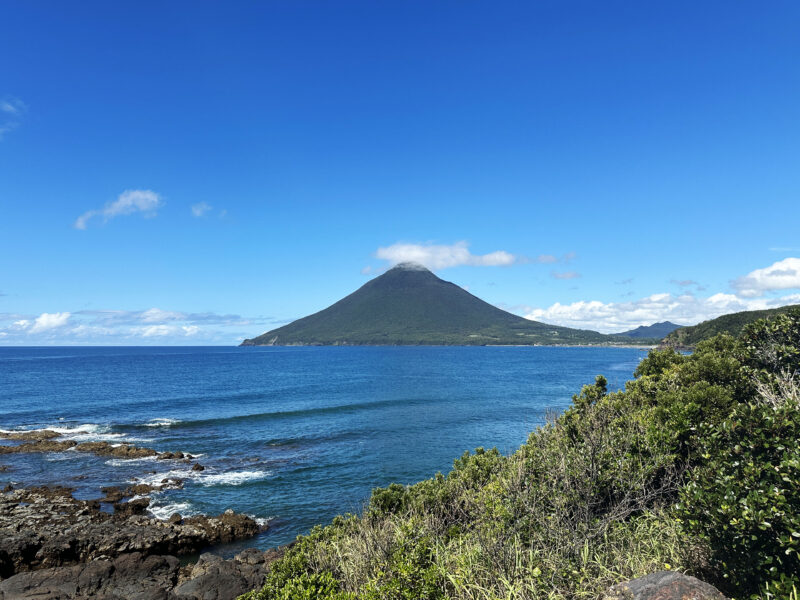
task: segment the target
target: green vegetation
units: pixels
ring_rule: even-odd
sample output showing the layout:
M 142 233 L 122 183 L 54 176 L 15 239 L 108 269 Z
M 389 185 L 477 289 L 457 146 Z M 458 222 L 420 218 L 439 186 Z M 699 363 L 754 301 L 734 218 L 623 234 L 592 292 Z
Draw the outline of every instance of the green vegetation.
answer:
M 747 311 L 729 314 L 688 327 L 682 327 L 670 333 L 664 339 L 662 343 L 677 347 L 694 347 L 701 341 L 709 339 L 721 333 L 725 333 L 735 336 L 739 336 L 745 327 L 756 320 L 768 318 L 776 315 L 783 314 L 799 306 L 794 305 L 772 309 L 753 311 Z
M 444 281 L 422 266 L 405 264 L 396 267 L 367 283 L 355 292 L 324 310 L 258 336 L 244 341 L 242 345 L 470 345 L 603 344 L 657 343 L 658 340 L 646 340 L 604 335 L 596 332 L 549 325 L 529 320 L 504 311 L 481 300 L 453 283 Z
M 609 393 L 602 375 L 582 390 L 565 413 L 532 433 L 525 444 L 511 456 L 480 448 L 457 459 L 451 472 L 410 486 L 393 485 L 375 491 L 361 516 L 345 515 L 299 539 L 273 567 L 263 588 L 246 595 L 247 600 L 306 599 L 322 600 L 501 599 L 513 600 L 598 598 L 613 583 L 663 569 L 684 570 L 710 581 L 735 598 L 787 598 L 800 583 L 800 348 L 800 309 L 749 325 L 738 340 L 725 333 L 700 344 L 692 355 L 683 355 L 670 348 L 650 352 L 624 391 Z

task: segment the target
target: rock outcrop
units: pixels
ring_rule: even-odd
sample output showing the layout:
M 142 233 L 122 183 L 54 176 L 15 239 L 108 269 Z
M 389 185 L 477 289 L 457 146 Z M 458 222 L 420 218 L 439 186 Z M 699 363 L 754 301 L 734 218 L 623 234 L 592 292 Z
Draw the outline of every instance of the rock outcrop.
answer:
M 0 578 L 7 578 L 22 572 L 86 563 L 102 558 L 112 560 L 125 554 L 138 553 L 145 555 L 180 555 L 196 553 L 209 546 L 251 537 L 263 530 L 251 517 L 227 511 L 216 517 L 194 516 L 175 522 L 161 521 L 144 515 L 149 500 L 145 498 L 116 504 L 114 515 L 101 511 L 98 502 L 73 499 L 70 488 L 27 488 L 0 493 Z
M 673 571 L 662 571 L 613 586 L 606 594 L 603 600 L 726 600 L 725 596 L 714 587 L 694 577 Z
M 0 600 L 22 600 L 26 599 L 49 600 L 82 600 L 91 598 L 101 600 L 231 600 L 246 592 L 261 586 L 271 563 L 281 555 L 279 551 L 262 552 L 251 548 L 228 560 L 209 554 L 202 554 L 196 564 L 181 569 L 175 556 L 147 555 L 139 552 L 127 553 L 114 558 L 101 558 L 82 564 L 50 568 L 18 574 L 0 582 Z
M 14 440 L 35 441 L 39 441 L 53 439 L 61 436 L 61 434 L 55 431 L 49 430 L 32 430 L 30 431 L 0 431 L 0 438 Z

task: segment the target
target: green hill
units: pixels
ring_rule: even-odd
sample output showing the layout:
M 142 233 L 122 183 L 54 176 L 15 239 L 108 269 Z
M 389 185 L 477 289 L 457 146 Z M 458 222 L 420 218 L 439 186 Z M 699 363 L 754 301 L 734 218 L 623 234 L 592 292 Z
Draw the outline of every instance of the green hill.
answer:
M 788 305 L 780 308 L 732 313 L 688 327 L 682 327 L 672 332 L 664 338 L 663 343 L 667 345 L 682 347 L 694 346 L 701 341 L 715 336 L 720 333 L 727 333 L 737 337 L 745 326 L 757 320 L 772 317 L 779 314 L 783 314 L 800 305 Z
M 640 326 L 634 329 L 617 334 L 615 335 L 637 338 L 656 338 L 660 339 L 682 326 L 668 321 L 665 321 L 652 324 L 648 326 Z
M 588 344 L 631 343 L 631 339 L 604 335 L 597 332 L 549 325 L 529 320 L 502 310 L 474 296 L 455 284 L 442 280 L 423 266 L 412 263 L 402 263 L 367 283 L 350 295 L 321 311 L 243 342 L 242 345 L 482 345 Z

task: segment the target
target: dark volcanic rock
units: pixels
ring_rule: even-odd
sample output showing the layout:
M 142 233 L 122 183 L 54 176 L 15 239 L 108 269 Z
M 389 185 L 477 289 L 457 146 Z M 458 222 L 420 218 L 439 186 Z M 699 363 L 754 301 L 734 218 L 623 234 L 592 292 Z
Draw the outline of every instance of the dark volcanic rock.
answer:
M 45 439 L 45 440 L 30 441 L 17 445 L 6 445 L 0 446 L 0 454 L 25 453 L 50 452 L 62 452 L 70 449 L 76 446 L 78 443 L 72 440 L 58 441 Z
M 176 459 L 177 460 L 186 458 L 182 452 L 165 452 L 158 455 L 158 460 Z
M 158 491 L 162 490 L 165 486 L 156 486 L 142 483 L 133 485 L 126 488 L 125 493 L 128 496 L 145 495 L 150 493 L 154 491 Z
M 87 562 L 101 558 L 112 558 L 129 553 L 137 552 L 147 555 L 165 554 L 176 555 L 195 553 L 210 545 L 251 537 L 262 530 L 257 523 L 247 516 L 227 513 L 218 517 L 193 517 L 180 523 L 171 523 L 136 514 L 146 509 L 147 498 L 121 504 L 121 509 L 114 515 L 101 512 L 97 501 L 90 502 L 73 499 L 70 488 L 30 488 L 9 491 L 0 496 L 0 577 L 7 577 L 20 572 Z
M 121 488 L 114 486 L 109 487 L 105 487 L 101 488 L 101 491 L 105 496 L 99 500 L 102 502 L 109 503 L 116 503 L 121 501 L 126 495 Z
M 673 571 L 662 571 L 613 586 L 606 594 L 603 600 L 727 600 L 715 587 L 696 578 Z
M 184 524 L 197 527 L 204 530 L 211 544 L 229 543 L 238 539 L 246 539 L 259 533 L 262 529 L 255 520 L 245 515 L 235 513 L 229 509 L 217 517 L 209 517 L 201 515 L 189 517 L 182 520 Z
M 34 430 L 32 431 L 6 432 L 0 432 L 0 438 L 15 440 L 38 441 L 54 439 L 62 435 L 52 430 Z
M 195 463 L 192 467 L 191 471 L 204 471 L 205 469 L 206 468 L 202 465 L 198 463 Z
M 73 440 L 62 440 L 29 438 L 33 441 L 26 441 L 21 444 L 0 446 L 0 454 L 23 453 L 29 453 L 62 452 L 73 448 L 77 451 L 91 453 L 100 456 L 108 456 L 127 459 L 154 456 L 158 454 L 154 449 L 139 447 L 128 444 L 113 445 L 108 442 L 85 442 L 79 443 Z M 17 439 L 30 439 L 25 437 Z
M 0 439 L 7 439 L 25 442 L 17 445 L 0 445 L 0 454 L 43 452 L 62 452 L 73 448 L 77 451 L 91 453 L 101 457 L 108 456 L 126 459 L 142 458 L 156 456 L 159 460 L 168 459 L 186 459 L 192 457 L 181 452 L 168 452 L 160 453 L 153 449 L 126 443 L 118 444 L 112 444 L 106 441 L 88 442 L 79 443 L 74 440 L 55 440 L 63 434 L 50 430 L 35 430 L 31 431 L 9 432 L 0 432 Z
M 149 556 L 136 552 L 122 555 L 114 559 L 102 558 L 87 563 L 46 569 L 18 574 L 0 582 L 0 600 L 22 600 L 27 599 L 48 600 L 88 599 L 113 600 L 231 600 L 244 593 L 261 586 L 272 562 L 281 556 L 281 552 L 273 550 L 265 553 L 251 548 L 228 560 L 204 553 L 195 565 L 186 569 L 182 577 L 178 559 L 172 556 Z
M 60 600 L 94 598 L 105 600 L 120 599 L 158 600 L 174 598 L 169 591 L 178 580 L 179 560 L 172 556 L 145 556 L 140 553 L 132 553 L 120 556 L 113 560 L 101 559 L 84 564 L 53 568 L 16 575 L 0 583 L 0 600 L 35 598 L 42 600 Z
M 173 477 L 168 478 L 161 479 L 162 489 L 179 489 L 183 488 L 185 480 L 183 478 Z
M 126 502 L 114 504 L 114 511 L 115 515 L 123 516 L 144 515 L 150 503 L 150 498 L 140 498 Z
M 188 579 L 173 590 L 177 598 L 212 600 L 228 600 L 262 586 L 269 566 L 280 554 L 274 551 L 265 553 L 254 549 L 247 549 L 231 560 L 225 560 L 210 554 L 203 554 L 192 569 Z
M 157 486 L 142 483 L 129 486 L 123 490 L 122 488 L 115 486 L 101 488 L 101 491 L 105 496 L 99 499 L 100 502 L 116 504 L 125 498 L 136 496 L 143 496 L 149 494 L 154 491 L 160 491 L 167 487 L 178 487 L 165 485 Z
M 154 450 L 149 448 L 139 447 L 129 444 L 114 445 L 104 441 L 99 442 L 84 442 L 76 445 L 75 450 L 82 452 L 88 452 L 100 456 L 111 456 L 121 458 L 143 458 L 151 456 L 156 456 L 158 453 Z

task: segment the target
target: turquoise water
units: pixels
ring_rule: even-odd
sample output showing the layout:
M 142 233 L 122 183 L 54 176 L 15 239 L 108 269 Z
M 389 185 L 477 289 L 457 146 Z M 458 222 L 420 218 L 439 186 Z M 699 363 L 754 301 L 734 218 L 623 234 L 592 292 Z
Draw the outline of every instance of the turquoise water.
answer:
M 0 483 L 70 485 L 81 498 L 99 497 L 99 487 L 137 481 L 159 482 L 167 476 L 186 477 L 186 487 L 153 495 L 153 514 L 166 519 L 172 512 L 216 514 L 228 508 L 270 521 L 270 530 L 244 545 L 266 548 L 283 543 L 342 512 L 359 511 L 372 488 L 394 482 L 411 483 L 450 469 L 453 459 L 468 449 L 496 446 L 506 454 L 517 448 L 550 410 L 562 411 L 579 388 L 604 373 L 612 389 L 622 387 L 646 352 L 628 348 L 491 347 L 385 347 L 143 348 L 0 348 L 0 430 L 56 428 L 75 439 L 133 443 L 163 451 L 181 451 L 197 455 L 207 470 L 197 473 L 179 461 L 105 459 L 71 451 L 58 454 L 0 456 L 0 463 L 11 468 L 0 476 Z

